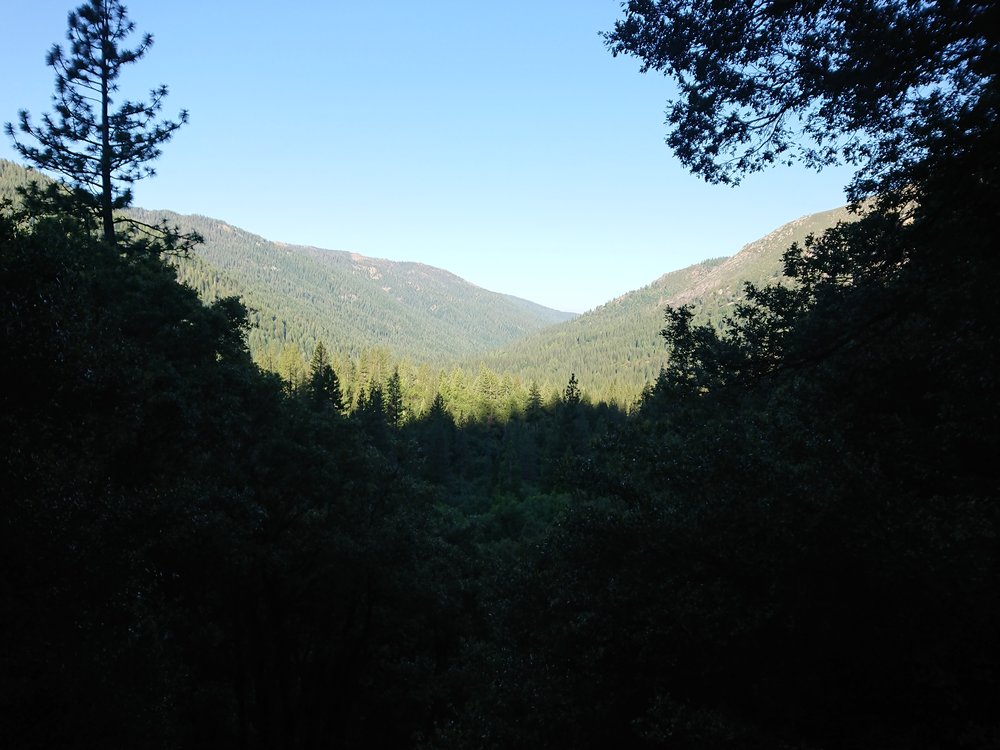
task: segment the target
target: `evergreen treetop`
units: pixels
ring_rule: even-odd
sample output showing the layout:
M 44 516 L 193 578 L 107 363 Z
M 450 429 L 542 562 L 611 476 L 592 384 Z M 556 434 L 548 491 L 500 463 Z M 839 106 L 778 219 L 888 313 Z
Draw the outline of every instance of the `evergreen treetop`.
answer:
M 19 111 L 17 127 L 8 122 L 4 128 L 19 154 L 40 169 L 57 174 L 70 190 L 69 203 L 98 220 L 105 241 L 115 243 L 115 211 L 128 207 L 132 201 L 131 184 L 156 173 L 151 164 L 161 153 L 160 148 L 189 117 L 183 109 L 176 120 L 157 120 L 168 90 L 164 84 L 151 89 L 148 101 L 116 100 L 122 69 L 141 60 L 154 42 L 151 34 L 143 34 L 136 47 L 125 46 L 136 28 L 120 0 L 89 0 L 68 15 L 67 48 L 54 44 L 46 56 L 46 64 L 55 70 L 54 114 L 43 114 L 40 123 L 34 123 L 26 110 Z M 49 200 L 67 201 L 67 195 L 51 189 L 46 194 Z

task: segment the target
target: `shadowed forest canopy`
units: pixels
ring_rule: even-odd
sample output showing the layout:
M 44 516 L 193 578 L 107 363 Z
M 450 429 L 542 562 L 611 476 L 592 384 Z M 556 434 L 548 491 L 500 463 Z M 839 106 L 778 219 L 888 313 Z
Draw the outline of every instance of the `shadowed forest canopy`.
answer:
M 63 203 L 5 205 L 0 212 L 0 356 L 8 386 L 0 392 L 0 640 L 0 726 L 9 747 L 311 748 L 733 748 L 993 750 L 1000 740 L 997 634 L 1000 630 L 998 342 L 996 235 L 1000 217 L 995 2 L 720 2 L 632 0 L 606 41 L 676 79 L 680 96 L 668 112 L 669 142 L 695 173 L 723 182 L 792 157 L 820 167 L 841 158 L 858 164 L 858 215 L 788 248 L 781 282 L 756 281 L 717 326 L 702 325 L 688 306 L 669 307 L 662 326 L 668 362 L 632 412 L 590 402 L 574 370 L 551 396 L 532 383 L 523 401 L 499 413 L 512 381 L 483 365 L 471 388 L 481 397 L 459 421 L 448 409 L 460 380 L 443 378 L 425 410 L 407 407 L 408 371 L 381 363 L 347 399 L 337 358 L 318 340 L 292 379 L 263 371 L 249 356 L 250 313 L 238 298 L 223 296 L 206 305 L 163 258 L 171 239 L 119 235 L 109 243 L 93 220 Z

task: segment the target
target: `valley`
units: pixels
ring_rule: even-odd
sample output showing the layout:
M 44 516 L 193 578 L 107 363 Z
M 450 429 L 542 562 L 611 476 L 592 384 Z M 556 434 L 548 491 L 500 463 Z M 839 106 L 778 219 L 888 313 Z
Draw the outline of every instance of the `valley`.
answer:
M 478 287 L 447 271 L 419 263 L 372 258 L 356 253 L 270 241 L 215 218 L 133 208 L 129 213 L 149 225 L 164 221 L 184 232 L 198 232 L 205 240 L 187 257 L 173 259 L 179 280 L 195 289 L 206 303 L 228 296 L 238 297 L 250 308 L 248 342 L 254 361 L 293 384 L 304 380 L 315 345 L 322 342 L 353 406 L 361 390 L 374 382 L 382 384 L 398 368 L 409 415 L 425 413 L 437 393 L 444 393 L 451 413 L 460 418 L 485 413 L 501 414 L 524 409 L 533 384 L 548 401 L 558 397 L 572 374 L 576 376 L 585 399 L 630 407 L 667 362 L 660 332 L 666 306 L 691 305 L 697 321 L 719 324 L 743 296 L 744 283 L 765 285 L 782 277 L 782 255 L 789 246 L 852 216 L 844 207 L 799 218 L 744 246 L 728 258 L 717 258 L 667 273 L 643 287 L 609 301 L 581 315 L 557 311 L 529 301 Z M 16 186 L 37 175 L 14 163 L 0 160 L 0 196 L 13 197 Z

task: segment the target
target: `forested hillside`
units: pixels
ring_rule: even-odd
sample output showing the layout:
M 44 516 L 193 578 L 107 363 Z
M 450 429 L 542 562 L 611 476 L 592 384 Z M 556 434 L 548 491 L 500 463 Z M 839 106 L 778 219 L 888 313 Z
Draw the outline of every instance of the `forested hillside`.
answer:
M 1000 471 L 1000 314 L 997 309 L 1000 175 L 1000 5 L 985 3 L 826 0 L 821 13 L 806 3 L 718 3 L 630 0 L 606 42 L 681 80 L 668 113 L 669 143 L 692 172 L 723 182 L 783 160 L 855 163 L 856 213 L 785 249 L 782 278 L 772 278 L 770 252 L 810 229 L 798 224 L 735 257 L 679 271 L 636 293 L 636 310 L 666 305 L 657 323 L 667 362 L 631 411 L 588 399 L 575 375 L 547 392 L 482 366 L 475 376 L 425 365 L 368 370 L 349 399 L 327 349 L 318 345 L 294 380 L 262 369 L 249 353 L 250 312 L 235 296 L 207 300 L 179 280 L 171 231 L 104 221 L 110 198 L 128 203 L 123 187 L 46 191 L 0 209 L 0 571 L 0 734 L 5 748 L 130 748 L 506 750 L 995 750 L 1000 744 Z M 115 0 L 92 0 L 70 19 L 78 34 L 132 27 Z M 107 141 L 97 169 L 119 157 L 137 169 L 159 154 L 128 149 L 141 125 L 124 117 L 126 134 Z M 416 280 L 417 269 L 374 266 L 385 287 Z M 716 299 L 711 325 L 684 300 Z M 63 151 L 64 173 L 86 171 Z M 267 262 L 281 270 L 280 246 L 271 247 Z M 732 299 L 743 274 L 757 280 Z M 407 392 L 430 402 L 408 407 Z
M 274 364 L 287 344 L 296 347 L 304 358 L 310 356 L 318 340 L 340 360 L 357 359 L 364 349 L 382 348 L 415 363 L 437 363 L 477 355 L 574 316 L 514 297 L 484 290 L 448 272 L 418 263 L 395 262 L 346 252 L 298 246 L 269 241 L 216 219 L 132 208 L 129 214 L 151 225 L 164 221 L 186 232 L 197 232 L 204 240 L 188 258 L 176 258 L 179 279 L 193 287 L 208 302 L 231 294 L 242 297 L 251 310 L 250 346 L 258 361 Z M 0 195 L 13 196 L 13 189 L 27 179 L 29 172 L 17 165 L 0 160 Z
M 437 362 L 483 352 L 548 326 L 574 317 L 524 300 L 482 289 L 444 270 L 417 263 L 388 261 L 347 252 L 288 245 L 266 240 L 217 220 L 193 216 L 180 217 L 166 212 L 136 212 L 144 220 L 166 220 L 186 230 L 198 231 L 206 240 L 195 252 L 203 264 L 179 264 L 179 277 L 209 299 L 238 293 L 254 311 L 252 320 L 257 330 L 250 341 L 255 350 L 267 351 L 291 343 L 308 355 L 321 339 L 330 350 L 355 358 L 364 348 L 383 347 L 417 362 Z
M 729 259 L 716 259 L 665 274 L 652 283 L 577 317 L 474 286 L 445 271 L 414 263 L 401 263 L 347 253 L 271 242 L 216 219 L 132 208 L 130 213 L 150 225 L 163 221 L 205 238 L 189 257 L 175 259 L 179 279 L 193 287 L 206 302 L 232 295 L 242 298 L 250 310 L 249 348 L 256 362 L 292 381 L 302 378 L 316 344 L 322 342 L 351 399 L 373 379 L 382 382 L 398 367 L 404 379 L 408 409 L 414 414 L 426 410 L 439 390 L 449 392 L 448 406 L 457 417 L 488 409 L 498 414 L 523 408 L 533 383 L 548 397 L 560 391 L 574 372 L 587 398 L 630 406 L 657 376 L 667 360 L 659 333 L 667 305 L 692 304 L 698 320 L 720 322 L 744 296 L 744 283 L 765 284 L 781 278 L 783 250 L 852 216 L 845 208 L 800 218 L 749 244 Z M 0 162 L 0 190 L 9 193 L 28 176 L 26 170 L 8 162 Z
M 852 220 L 853 216 L 845 207 L 800 218 L 747 245 L 732 257 L 716 259 L 666 274 L 647 286 L 619 297 L 566 323 L 547 328 L 482 357 L 482 361 L 493 370 L 510 373 L 524 382 L 559 383 L 567 371 L 575 372 L 588 393 L 595 397 L 627 405 L 636 399 L 644 386 L 653 383 L 667 362 L 660 333 L 666 308 L 671 305 L 692 304 L 696 321 L 719 324 L 745 299 L 745 283 L 765 285 L 782 279 L 784 251 L 794 243 L 802 245 L 810 235 L 819 235 L 838 222 Z
M 16 188 L 24 186 L 29 180 L 49 180 L 36 171 L 19 165 L 5 159 L 0 159 L 0 199 L 14 200 L 16 196 Z

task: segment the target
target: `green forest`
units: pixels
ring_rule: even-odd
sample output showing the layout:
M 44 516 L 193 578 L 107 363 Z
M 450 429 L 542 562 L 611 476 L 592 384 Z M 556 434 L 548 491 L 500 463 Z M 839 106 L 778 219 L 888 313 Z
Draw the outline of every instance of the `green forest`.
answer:
M 708 280 L 727 261 L 708 261 L 636 292 L 658 300 L 671 283 L 691 296 L 665 308 L 647 332 L 663 352 L 636 400 L 622 381 L 588 387 L 583 371 L 535 370 L 585 333 L 531 303 L 490 295 L 481 304 L 521 321 L 516 336 L 494 331 L 496 352 L 454 351 L 455 367 L 440 368 L 418 340 L 408 352 L 322 326 L 264 337 L 284 319 L 272 299 L 235 297 L 232 278 L 197 254 L 203 228 L 131 208 L 131 186 L 187 117 L 159 121 L 162 96 L 101 113 L 89 98 L 149 46 L 125 47 L 133 27 L 118 0 L 89 0 L 70 16 L 70 47 L 48 58 L 57 75 L 57 114 L 34 121 L 27 112 L 5 128 L 26 162 L 60 180 L 25 183 L 19 167 L 2 164 L 0 223 L 0 359 L 4 374 L 0 430 L 0 741 L 8 748 L 691 748 L 819 750 L 941 748 L 988 750 L 1000 746 L 1000 608 L 997 239 L 1000 205 L 1000 10 L 995 3 L 629 0 L 605 41 L 609 51 L 671 76 L 679 90 L 667 111 L 668 145 L 696 176 L 724 184 L 779 163 L 853 164 L 852 208 L 770 239 L 785 242 L 781 278 L 743 255 L 745 288 Z M 610 303 L 595 311 L 591 345 L 606 360 L 638 346 L 637 321 Z M 319 296 L 290 302 L 305 327 Z M 394 268 L 394 286 L 419 271 Z
M 586 400 L 630 410 L 667 361 L 660 331 L 666 307 L 690 303 L 698 321 L 718 325 L 745 296 L 745 283 L 781 283 L 783 250 L 854 216 L 846 207 L 800 218 L 743 247 L 734 257 L 713 259 L 665 274 L 649 284 L 576 317 L 476 287 L 440 269 L 269 241 L 212 218 L 130 208 L 126 214 L 150 225 L 166 221 L 202 238 L 189 253 L 169 257 L 181 282 L 195 289 L 207 304 L 227 296 L 239 297 L 248 309 L 248 348 L 255 363 L 295 385 L 302 383 L 315 347 L 322 343 L 340 380 L 346 405 L 355 408 L 360 391 L 385 382 L 396 369 L 400 373 L 405 408 L 411 416 L 426 414 L 438 393 L 444 393 L 446 408 L 458 422 L 488 411 L 502 418 L 524 410 L 533 386 L 548 400 L 556 398 L 574 373 Z M 0 196 L 19 201 L 17 190 L 34 181 L 49 184 L 44 176 L 12 162 L 0 160 Z

